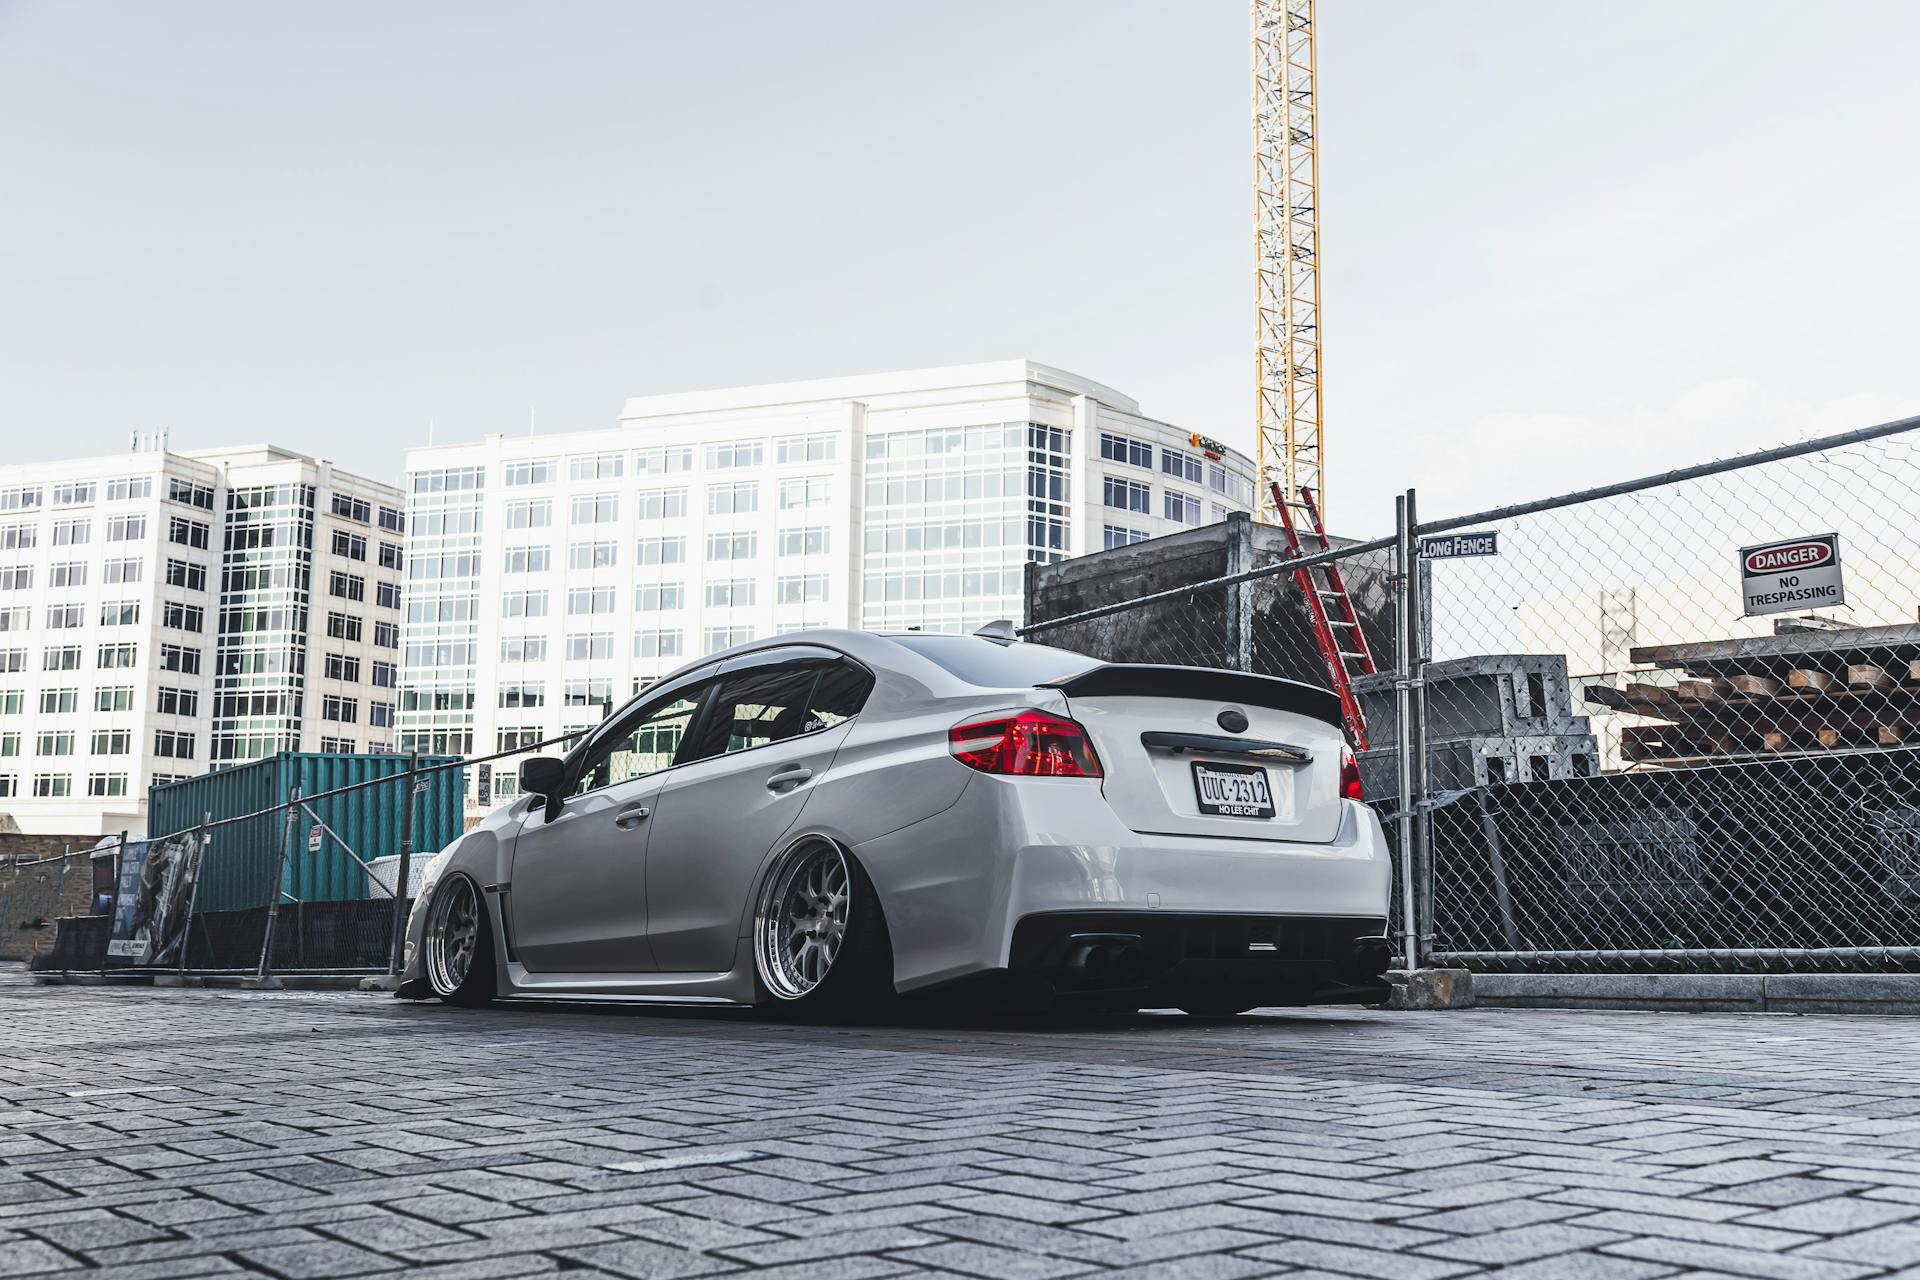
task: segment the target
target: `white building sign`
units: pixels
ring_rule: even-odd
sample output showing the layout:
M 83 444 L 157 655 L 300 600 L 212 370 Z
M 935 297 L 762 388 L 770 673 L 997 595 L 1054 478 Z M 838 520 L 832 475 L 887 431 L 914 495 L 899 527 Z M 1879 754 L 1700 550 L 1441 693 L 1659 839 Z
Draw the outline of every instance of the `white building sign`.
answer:
M 1755 616 L 1820 607 L 1833 607 L 1845 604 L 1837 533 L 1806 536 L 1744 548 L 1740 552 L 1745 615 Z
M 1474 531 L 1424 537 L 1420 540 L 1419 555 L 1423 559 L 1495 556 L 1499 554 L 1497 531 Z

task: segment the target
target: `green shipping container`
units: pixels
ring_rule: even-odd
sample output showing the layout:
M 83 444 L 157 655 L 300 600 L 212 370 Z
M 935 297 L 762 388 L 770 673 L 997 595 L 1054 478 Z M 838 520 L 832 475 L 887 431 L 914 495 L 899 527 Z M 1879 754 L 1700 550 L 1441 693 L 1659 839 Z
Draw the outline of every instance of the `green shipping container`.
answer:
M 344 842 L 364 862 L 401 852 L 408 757 L 399 754 L 285 753 L 194 778 L 153 787 L 149 792 L 148 833 L 153 839 L 198 827 L 207 813 L 215 820 L 261 814 L 213 829 L 196 890 L 195 911 L 222 911 L 267 905 L 283 842 L 287 855 L 281 884 L 285 893 L 304 903 L 369 898 L 368 875 L 340 843 Z M 454 757 L 419 757 L 421 785 L 414 798 L 414 854 L 430 858 L 464 831 L 465 770 Z M 285 801 L 292 786 L 309 797 L 356 784 L 371 784 L 313 801 L 297 810 L 289 833 L 284 809 L 261 813 Z M 313 848 L 316 816 L 333 834 L 321 832 Z

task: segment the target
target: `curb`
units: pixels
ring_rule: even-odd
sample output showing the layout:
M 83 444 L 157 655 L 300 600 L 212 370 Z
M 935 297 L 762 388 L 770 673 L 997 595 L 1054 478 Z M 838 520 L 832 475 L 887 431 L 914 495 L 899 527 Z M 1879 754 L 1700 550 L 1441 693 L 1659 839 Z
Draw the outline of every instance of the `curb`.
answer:
M 1920 1016 L 1920 974 L 1476 974 L 1472 984 L 1477 1003 L 1491 1007 L 1530 1008 L 1584 1008 L 1687 1012 L 1839 1013 Z

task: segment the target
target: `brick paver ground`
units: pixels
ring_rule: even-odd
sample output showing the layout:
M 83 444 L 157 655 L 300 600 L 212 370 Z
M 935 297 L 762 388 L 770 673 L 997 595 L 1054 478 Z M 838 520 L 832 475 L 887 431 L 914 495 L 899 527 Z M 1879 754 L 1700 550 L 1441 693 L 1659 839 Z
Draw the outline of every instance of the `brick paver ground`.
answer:
M 831 1279 L 937 1272 L 990 1277 L 1328 1275 L 1429 1280 L 1493 1273 L 1512 1280 L 1920 1277 L 1920 1023 L 1893 1019 L 1487 1011 L 1453 1014 L 1277 1012 L 1213 1026 L 1168 1016 L 1065 1027 L 794 1028 L 727 1013 L 527 1006 L 468 1012 L 365 996 L 37 987 L 0 980 L 0 1276 L 98 1273 L 128 1279 L 220 1274 L 509 1276 L 566 1270 L 636 1277 L 697 1277 L 747 1271 Z

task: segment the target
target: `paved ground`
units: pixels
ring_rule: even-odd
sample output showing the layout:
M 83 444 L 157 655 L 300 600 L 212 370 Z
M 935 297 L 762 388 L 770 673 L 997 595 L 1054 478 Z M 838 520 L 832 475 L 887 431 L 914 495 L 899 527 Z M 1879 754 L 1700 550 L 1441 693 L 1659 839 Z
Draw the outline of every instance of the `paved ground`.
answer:
M 1509 1280 L 1734 1275 L 1803 1280 L 1920 1273 L 1920 1022 L 1893 1019 L 1543 1012 L 1278 1014 L 1207 1027 L 1168 1015 L 1056 1030 L 931 1026 L 818 1030 L 759 1023 L 731 1014 L 537 1007 L 467 1012 L 361 996 L 42 988 L 0 980 L 0 1276 L 73 1273 L 89 1266 L 128 1279 L 243 1272 L 307 1278 L 427 1268 L 450 1278 L 571 1270 L 641 1277 L 705 1276 L 762 1267 L 815 1278 L 932 1272 L 1044 1278 L 1108 1270 L 1167 1276 L 1331 1275 L 1431 1280 L 1496 1271 Z

